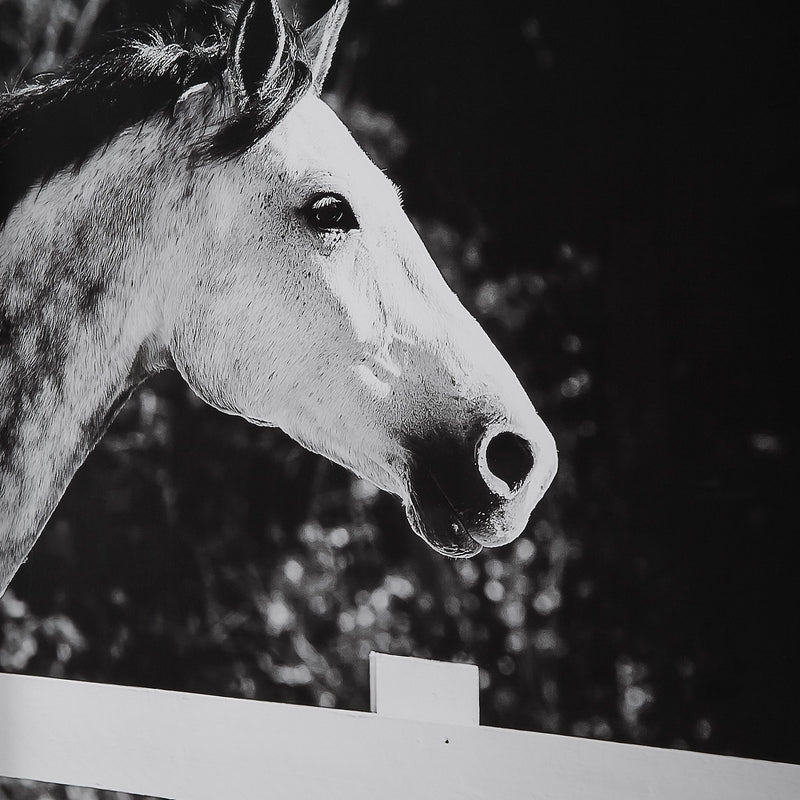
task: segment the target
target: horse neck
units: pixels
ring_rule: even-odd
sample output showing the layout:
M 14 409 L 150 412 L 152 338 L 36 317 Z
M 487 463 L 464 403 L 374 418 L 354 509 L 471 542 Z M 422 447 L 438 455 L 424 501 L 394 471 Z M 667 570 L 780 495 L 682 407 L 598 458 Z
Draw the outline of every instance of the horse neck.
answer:
M 62 173 L 38 191 L 33 190 L 13 209 L 0 233 L 0 595 L 27 554 L 72 477 L 132 389 L 166 359 L 160 337 L 161 313 L 157 298 L 163 298 L 151 242 L 153 206 L 165 167 L 157 139 L 159 132 L 153 128 L 123 136 L 85 164 L 78 173 Z

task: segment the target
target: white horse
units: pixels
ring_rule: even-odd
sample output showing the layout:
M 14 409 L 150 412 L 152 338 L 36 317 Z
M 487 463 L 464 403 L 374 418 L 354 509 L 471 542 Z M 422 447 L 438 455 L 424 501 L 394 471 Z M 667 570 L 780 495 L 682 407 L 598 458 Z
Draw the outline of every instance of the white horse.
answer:
M 193 49 L 152 39 L 127 42 L 88 56 L 63 74 L 0 97 L 0 592 L 4 591 L 77 469 L 126 398 L 144 378 L 162 369 L 176 368 L 197 394 L 214 407 L 261 425 L 278 426 L 302 444 L 402 498 L 412 529 L 441 554 L 463 558 L 517 538 L 556 473 L 556 444 L 508 365 L 445 283 L 403 210 L 395 186 L 373 165 L 319 95 L 346 14 L 347 0 L 339 0 L 321 20 L 299 35 L 283 18 L 275 0 L 247 0 L 228 41 Z

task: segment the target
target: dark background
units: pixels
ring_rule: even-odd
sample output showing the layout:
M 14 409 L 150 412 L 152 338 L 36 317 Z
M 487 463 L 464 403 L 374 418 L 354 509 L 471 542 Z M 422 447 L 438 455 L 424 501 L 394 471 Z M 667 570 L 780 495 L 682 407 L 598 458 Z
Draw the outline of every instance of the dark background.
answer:
M 799 762 L 797 577 L 793 501 L 798 426 L 789 393 L 797 369 L 792 274 L 797 266 L 800 16 L 795 5 L 770 4 L 740 12 L 723 3 L 494 2 L 354 0 L 327 95 L 361 143 L 404 189 L 405 204 L 448 280 L 504 352 L 559 441 L 561 471 L 523 540 L 465 563 L 445 561 L 412 536 L 397 504 L 275 432 L 259 430 L 205 408 L 171 375 L 156 377 L 130 402 L 75 480 L 36 548 L 0 604 L 2 669 L 350 708 L 366 709 L 368 649 L 474 662 L 482 668 L 482 723 Z M 201 2 L 0 0 L 0 73 L 10 83 L 58 65 L 103 31 L 123 25 L 156 24 L 200 40 L 214 28 L 215 6 Z

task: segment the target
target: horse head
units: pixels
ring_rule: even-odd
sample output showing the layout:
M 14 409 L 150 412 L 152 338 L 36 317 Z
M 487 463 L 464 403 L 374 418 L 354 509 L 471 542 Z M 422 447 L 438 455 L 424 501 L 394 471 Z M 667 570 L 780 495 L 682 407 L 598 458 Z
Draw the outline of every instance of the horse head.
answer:
M 556 444 L 508 364 L 445 282 L 403 209 L 396 187 L 367 157 L 319 94 L 348 8 L 345 0 L 339 0 L 321 20 L 297 37 L 272 1 L 251 0 L 243 5 L 228 50 L 229 97 L 242 108 L 266 101 L 282 80 L 285 92 L 297 91 L 297 98 L 270 132 L 234 157 L 197 166 L 191 208 L 200 221 L 176 233 L 170 252 L 193 266 L 187 280 L 175 282 L 170 300 L 169 352 L 174 363 L 192 389 L 213 406 L 261 425 L 278 426 L 297 441 L 401 498 L 412 529 L 440 554 L 466 557 L 517 538 L 556 473 Z M 174 113 L 184 128 L 205 137 L 231 110 L 214 106 L 213 94 L 200 85 L 180 100 Z

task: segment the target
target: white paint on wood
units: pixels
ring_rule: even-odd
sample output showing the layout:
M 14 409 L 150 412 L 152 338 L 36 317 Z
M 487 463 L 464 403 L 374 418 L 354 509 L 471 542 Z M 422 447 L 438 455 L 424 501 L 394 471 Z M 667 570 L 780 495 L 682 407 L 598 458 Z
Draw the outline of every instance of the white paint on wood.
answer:
M 0 675 L 0 775 L 153 795 L 174 800 L 220 800 L 224 798 L 302 798 L 306 800 L 401 798 L 448 800 L 644 800 L 796 800 L 800 795 L 800 767 L 795 766 L 492 728 L 394 719 L 370 714 L 13 675 Z
M 395 656 L 373 652 L 369 655 L 371 711 L 381 716 L 412 720 L 477 726 L 479 722 L 479 674 L 477 666 L 468 664 L 456 664 L 416 658 Z

